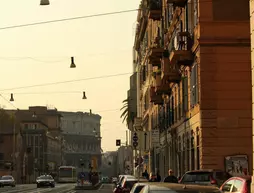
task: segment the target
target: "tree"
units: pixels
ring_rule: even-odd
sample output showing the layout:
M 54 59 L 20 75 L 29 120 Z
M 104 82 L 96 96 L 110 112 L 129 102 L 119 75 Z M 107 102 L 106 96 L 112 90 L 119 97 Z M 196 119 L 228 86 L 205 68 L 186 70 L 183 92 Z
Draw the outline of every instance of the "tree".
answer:
M 135 113 L 130 111 L 130 102 L 131 100 L 129 96 L 128 98 L 123 101 L 122 100 L 123 106 L 120 110 L 123 111 L 120 117 L 120 118 L 124 119 L 122 120 L 123 124 L 126 120 L 126 124 L 127 126 L 132 122 L 134 122 L 135 114 Z

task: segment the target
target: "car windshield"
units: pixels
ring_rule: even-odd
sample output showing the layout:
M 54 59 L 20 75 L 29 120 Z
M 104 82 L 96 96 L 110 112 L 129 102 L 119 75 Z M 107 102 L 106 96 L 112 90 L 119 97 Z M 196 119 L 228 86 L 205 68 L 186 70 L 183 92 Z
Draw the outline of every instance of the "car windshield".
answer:
M 10 176 L 2 176 L 2 178 L 0 179 L 5 180 L 10 180 L 14 179 Z
M 50 176 L 41 176 L 37 178 L 39 179 L 42 180 L 40 179 L 45 179 L 49 180 L 50 179 L 54 179 Z
M 205 181 L 209 182 L 210 180 L 211 172 L 190 172 L 186 174 L 183 177 L 182 182 L 203 182 Z

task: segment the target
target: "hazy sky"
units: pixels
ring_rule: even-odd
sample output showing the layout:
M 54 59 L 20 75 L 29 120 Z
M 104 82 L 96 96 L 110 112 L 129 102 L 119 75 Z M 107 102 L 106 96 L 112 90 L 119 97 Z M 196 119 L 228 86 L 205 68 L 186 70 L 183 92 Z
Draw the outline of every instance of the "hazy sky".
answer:
M 129 75 L 120 76 L 111 78 L 98 79 L 40 87 L 18 89 L 15 90 L 11 88 L 26 86 L 62 81 L 95 77 L 115 74 L 128 73 L 132 71 L 132 50 L 137 12 L 132 12 L 121 14 L 97 17 L 20 28 L 0 30 L 0 64 L 1 68 L 0 81 L 0 94 L 9 99 L 10 93 L 14 93 L 15 102 L 14 105 L 21 109 L 26 109 L 30 106 L 37 105 L 46 105 L 55 107 L 59 110 L 72 111 L 87 111 L 91 109 L 102 116 L 102 148 L 105 150 L 115 150 L 115 139 L 119 138 L 125 141 L 125 135 L 126 125 L 121 123 L 120 114 L 119 110 L 122 106 L 122 102 L 127 96 L 127 91 L 129 87 Z M 19 0 L 0 0 L 0 28 L 8 26 L 66 18 L 126 10 L 137 9 L 140 1 L 138 0 L 51 0 L 51 5 L 47 6 L 39 6 L 40 0 L 27 0 L 23 1 Z M 75 56 L 76 69 L 70 69 L 70 56 Z M 9 104 L 0 97 L 0 106 L 7 108 L 12 108 Z M 86 90 L 87 100 L 82 100 L 82 92 Z M 49 92 L 60 92 L 58 93 L 47 93 Z

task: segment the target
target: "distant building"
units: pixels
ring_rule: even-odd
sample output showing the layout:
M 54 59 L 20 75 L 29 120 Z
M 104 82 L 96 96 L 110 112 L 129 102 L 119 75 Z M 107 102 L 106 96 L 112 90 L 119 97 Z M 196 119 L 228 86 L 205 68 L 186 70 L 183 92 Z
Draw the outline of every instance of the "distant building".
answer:
M 111 152 L 106 152 L 102 154 L 102 161 L 101 170 L 102 176 L 115 177 L 118 175 L 117 172 L 117 165 L 118 167 L 117 160 L 117 153 L 119 152 L 115 151 L 109 151 Z
M 120 146 L 117 151 L 117 172 L 119 175 L 122 174 L 133 174 L 133 150 L 132 146 Z
M 60 112 L 62 116 L 61 120 L 62 124 L 62 128 L 64 139 L 64 155 L 65 165 L 70 165 L 75 166 L 79 168 L 81 167 L 81 163 L 83 163 L 85 169 L 89 170 L 89 165 L 93 157 L 97 162 L 94 167 L 99 168 L 101 164 L 101 143 L 100 124 L 101 116 L 90 113 L 76 112 Z
M 7 116 L 9 115 L 9 121 L 6 121 L 3 127 L 0 126 L 0 135 L 5 148 L 0 148 L 0 162 L 4 163 L 2 169 L 2 173 L 10 173 L 16 178 L 17 182 L 30 183 L 34 181 L 36 177 L 43 173 L 56 173 L 58 166 L 62 164 L 62 142 L 60 117 L 61 116 L 56 109 L 47 109 L 47 107 L 39 106 L 29 107 L 29 110 L 2 110 L 2 115 Z M 12 167 L 6 167 L 6 163 L 10 165 Z

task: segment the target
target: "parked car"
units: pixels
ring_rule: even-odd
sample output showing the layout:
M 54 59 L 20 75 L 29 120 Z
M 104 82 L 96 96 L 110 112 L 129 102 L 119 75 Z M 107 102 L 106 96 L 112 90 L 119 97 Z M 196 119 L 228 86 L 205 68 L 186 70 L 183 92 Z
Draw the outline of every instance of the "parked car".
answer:
M 251 177 L 247 176 L 249 177 L 232 177 L 227 180 L 220 188 L 221 191 L 224 192 L 230 192 L 247 193 L 251 193 Z
M 182 184 L 172 183 L 154 182 L 152 183 L 146 184 L 142 189 L 140 193 L 221 193 L 221 192 L 219 188 L 214 186 L 200 185 Z
M 41 175 L 43 176 L 39 176 L 36 180 L 37 188 L 44 187 L 50 187 L 54 188 L 55 186 L 55 181 L 51 175 Z
M 8 186 L 15 187 L 16 185 L 15 179 L 10 175 L 4 175 L 6 176 L 2 176 L 0 180 L 0 187 Z
M 122 184 L 117 186 L 114 190 L 113 192 L 116 193 L 130 193 L 131 190 L 134 185 L 134 184 L 138 182 L 138 179 L 134 178 L 125 178 L 122 183 Z
M 210 169 L 212 170 L 199 170 L 189 171 L 185 173 L 179 181 L 179 183 L 186 184 L 192 184 L 207 185 L 211 185 L 219 187 L 227 180 L 232 176 L 228 173 L 221 170 L 214 170 Z

